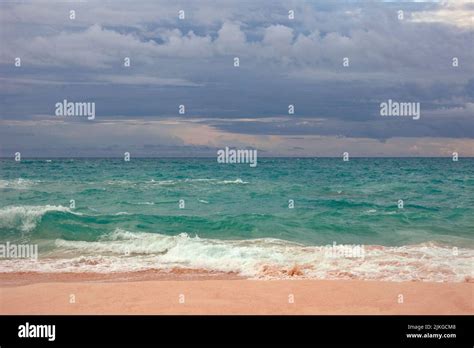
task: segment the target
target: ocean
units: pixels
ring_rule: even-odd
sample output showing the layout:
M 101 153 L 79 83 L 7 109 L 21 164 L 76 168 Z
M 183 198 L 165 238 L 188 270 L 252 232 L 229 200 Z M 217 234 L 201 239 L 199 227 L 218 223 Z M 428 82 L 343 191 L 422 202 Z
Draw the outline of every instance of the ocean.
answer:
M 440 281 L 455 282 L 470 281 L 473 276 L 474 246 L 474 158 L 461 158 L 456 163 L 450 158 L 352 158 L 346 162 L 339 158 L 259 158 L 255 169 L 247 164 L 218 164 L 215 158 L 132 158 L 128 163 L 122 159 L 53 159 L 0 160 L 0 243 L 38 245 L 38 259 L 4 257 L 0 259 L 0 272 L 97 272 L 104 273 L 152 270 L 198 269 L 235 274 L 252 279 L 356 279 L 402 281 Z

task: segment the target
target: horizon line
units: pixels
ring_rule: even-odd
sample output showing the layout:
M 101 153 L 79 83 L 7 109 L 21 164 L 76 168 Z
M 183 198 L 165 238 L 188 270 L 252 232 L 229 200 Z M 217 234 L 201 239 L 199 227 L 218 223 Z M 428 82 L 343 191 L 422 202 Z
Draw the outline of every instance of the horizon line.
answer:
M 123 159 L 123 156 L 71 156 L 36 156 L 34 157 L 22 157 L 22 161 L 24 159 Z M 129 158 L 148 159 L 214 159 L 217 157 L 215 156 L 144 156 L 132 156 Z M 392 159 L 415 158 L 452 158 L 452 156 L 357 156 L 349 156 L 349 159 L 354 158 Z M 344 156 L 260 156 L 257 158 L 266 158 L 270 159 L 274 158 L 291 159 L 310 159 L 314 158 L 333 159 L 340 159 Z M 15 161 L 13 156 L 0 156 L 0 160 L 9 159 Z M 460 156 L 457 158 L 463 158 L 472 159 L 474 156 Z

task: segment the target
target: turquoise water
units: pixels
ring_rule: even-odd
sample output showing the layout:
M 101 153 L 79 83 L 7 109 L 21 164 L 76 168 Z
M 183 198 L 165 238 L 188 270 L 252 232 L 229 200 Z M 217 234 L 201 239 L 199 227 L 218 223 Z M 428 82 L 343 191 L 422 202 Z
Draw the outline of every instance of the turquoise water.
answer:
M 19 266 L 3 263 L 4 267 L 40 270 L 76 269 L 82 271 L 114 271 L 126 269 L 131 263 L 138 269 L 175 267 L 205 267 L 221 271 L 234 271 L 253 276 L 257 275 L 264 265 L 283 267 L 301 263 L 320 268 L 307 276 L 330 277 L 331 265 L 321 274 L 322 259 L 313 260 L 320 247 L 330 244 L 365 245 L 367 253 L 363 265 L 354 265 L 355 259 L 339 260 L 337 267 L 349 262 L 345 267 L 357 277 L 370 277 L 370 270 L 360 271 L 360 267 L 368 267 L 370 250 L 383 250 L 385 256 L 378 255 L 377 268 L 384 257 L 401 264 L 405 261 L 400 250 L 425 254 L 442 263 L 455 247 L 457 255 L 447 265 L 456 280 L 472 273 L 472 250 L 474 246 L 474 159 L 461 158 L 457 163 L 448 158 L 352 159 L 348 162 L 327 158 L 259 159 L 256 169 L 244 164 L 218 164 L 215 159 L 183 159 L 132 159 L 129 163 L 119 159 L 81 159 L 23 160 L 19 163 L 9 159 L 0 160 L 0 242 L 39 244 L 40 259 L 34 263 L 26 261 Z M 289 209 L 289 200 L 294 200 L 294 209 Z M 372 271 L 374 277 L 381 276 L 377 269 Z M 397 204 L 401 198 L 404 206 L 401 210 Z M 70 200 L 75 200 L 75 208 L 70 207 Z M 180 200 L 184 200 L 184 208 L 180 208 Z M 441 280 L 451 279 L 439 275 Z

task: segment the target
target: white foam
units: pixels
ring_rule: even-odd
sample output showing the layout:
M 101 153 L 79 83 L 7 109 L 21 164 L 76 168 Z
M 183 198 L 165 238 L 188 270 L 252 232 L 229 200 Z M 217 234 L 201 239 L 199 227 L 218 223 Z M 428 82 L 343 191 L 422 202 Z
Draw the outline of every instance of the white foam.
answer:
M 170 270 L 176 267 L 224 272 L 234 272 L 245 277 L 263 279 L 284 279 L 289 278 L 312 279 L 355 279 L 405 281 L 413 280 L 458 282 L 465 281 L 473 276 L 474 250 L 459 248 L 455 256 L 452 248 L 433 244 L 425 244 L 397 247 L 365 246 L 364 258 L 328 257 L 325 247 L 308 246 L 276 239 L 228 240 L 207 239 L 196 236 L 192 237 L 184 233 L 173 236 L 152 233 L 132 232 L 119 229 L 95 242 L 56 240 L 56 252 L 62 258 L 39 258 L 37 262 L 26 260 L 10 264 L 0 261 L 0 272 L 25 271 L 66 272 L 124 272 L 151 269 Z
M 0 189 L 11 189 L 26 190 L 40 182 L 41 181 L 18 178 L 17 179 L 5 180 L 0 180 Z
M 63 206 L 46 205 L 44 206 L 10 206 L 0 209 L 0 228 L 7 228 L 18 229 L 25 232 L 31 231 L 36 227 L 38 222 L 40 221 L 44 214 L 50 211 L 59 211 L 72 213 L 70 209 Z M 79 215 L 79 213 L 73 213 Z
M 135 186 L 139 186 L 144 185 L 145 187 L 150 186 L 171 186 L 176 185 L 182 183 L 200 183 L 223 184 L 248 184 L 249 182 L 244 181 L 239 178 L 232 180 L 223 180 L 212 178 L 185 178 L 187 179 L 175 180 L 159 180 L 151 179 L 147 181 L 140 182 L 136 181 L 122 180 L 111 180 L 105 181 L 105 184 L 109 185 L 130 187 Z
M 135 184 L 134 182 L 127 180 L 109 180 L 104 183 L 108 185 L 123 186 L 134 186 Z
M 160 180 L 154 181 L 156 180 L 152 179 L 147 183 L 154 185 L 163 186 L 174 185 L 178 182 L 177 181 L 173 180 Z
M 227 180 L 221 181 L 218 183 L 225 184 L 246 184 L 250 183 L 242 180 L 243 179 L 238 178 L 234 180 Z
M 188 178 L 183 181 L 188 182 L 206 182 L 215 181 L 218 179 L 206 178 L 200 178 L 194 179 Z

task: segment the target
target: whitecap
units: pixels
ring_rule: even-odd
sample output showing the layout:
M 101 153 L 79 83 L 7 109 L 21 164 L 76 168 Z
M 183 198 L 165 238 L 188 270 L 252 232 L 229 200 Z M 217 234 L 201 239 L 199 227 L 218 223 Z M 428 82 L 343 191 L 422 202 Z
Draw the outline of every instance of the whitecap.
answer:
M 371 245 L 362 246 L 364 250 L 363 257 L 352 257 L 346 256 L 328 257 L 328 246 L 309 246 L 277 239 L 268 238 L 245 240 L 226 240 L 192 237 L 185 233 L 170 236 L 156 233 L 134 232 L 118 229 L 113 232 L 104 236 L 97 241 L 74 241 L 58 239 L 54 242 L 58 253 L 72 255 L 70 259 L 58 258 L 40 258 L 36 264 L 26 262 L 8 263 L 0 262 L 0 272 L 25 271 L 35 271 L 109 272 L 118 271 L 122 272 L 151 269 L 168 270 L 178 267 L 223 272 L 232 272 L 248 278 L 265 279 L 356 279 L 390 281 L 423 281 L 462 282 L 472 276 L 472 263 L 474 259 L 474 249 L 458 248 L 453 259 L 453 248 L 433 243 L 394 247 Z M 362 247 L 349 245 L 345 247 Z
M 10 206 L 0 209 L 0 228 L 9 228 L 18 229 L 25 232 L 33 230 L 37 225 L 45 213 L 52 211 L 66 212 L 74 214 L 81 215 L 80 213 L 73 213 L 69 208 L 62 206 L 46 205 L 44 206 Z

